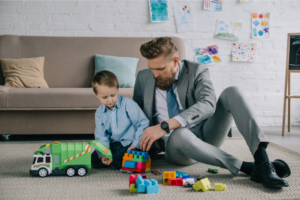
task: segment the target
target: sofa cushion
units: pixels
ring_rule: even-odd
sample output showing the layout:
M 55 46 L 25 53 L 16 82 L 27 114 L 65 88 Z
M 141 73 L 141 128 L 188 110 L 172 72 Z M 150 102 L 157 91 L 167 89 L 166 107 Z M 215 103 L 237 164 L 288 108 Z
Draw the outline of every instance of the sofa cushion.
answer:
M 89 109 L 92 110 L 96 109 L 101 105 L 99 101 L 93 92 L 92 88 L 38 88 L 10 88 L 9 92 L 7 95 L 7 109 L 10 110 L 85 110 Z M 133 97 L 133 88 L 119 88 L 119 94 L 131 98 Z
M 44 78 L 44 57 L 37 57 L 35 58 L 12 59 L 0 59 L 2 71 L 5 78 L 5 86 L 11 87 L 24 88 L 49 88 Z
M 0 108 L 7 108 L 7 95 L 10 89 L 10 87 L 0 86 Z
M 113 56 L 99 55 L 95 54 L 95 70 L 94 75 L 98 72 L 100 71 L 107 70 L 113 73 L 117 76 L 120 87 L 121 88 L 133 88 L 135 83 L 135 76 L 137 65 L 137 64 L 139 60 L 138 58 L 126 57 L 117 57 Z

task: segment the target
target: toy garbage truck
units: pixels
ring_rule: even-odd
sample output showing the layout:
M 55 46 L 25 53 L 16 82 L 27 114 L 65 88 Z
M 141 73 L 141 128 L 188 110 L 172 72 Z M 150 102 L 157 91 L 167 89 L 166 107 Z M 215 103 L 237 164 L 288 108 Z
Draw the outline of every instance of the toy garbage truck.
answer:
M 38 175 L 41 177 L 45 177 L 48 175 L 52 175 L 65 174 L 70 177 L 75 175 L 76 173 L 80 176 L 85 176 L 89 169 L 91 169 L 91 146 L 98 150 L 106 156 L 111 159 L 112 155 L 110 149 L 97 140 L 94 140 L 88 143 L 86 142 L 73 142 L 61 143 L 57 141 L 51 144 L 46 144 L 41 146 L 33 155 L 34 159 L 30 169 L 30 175 Z

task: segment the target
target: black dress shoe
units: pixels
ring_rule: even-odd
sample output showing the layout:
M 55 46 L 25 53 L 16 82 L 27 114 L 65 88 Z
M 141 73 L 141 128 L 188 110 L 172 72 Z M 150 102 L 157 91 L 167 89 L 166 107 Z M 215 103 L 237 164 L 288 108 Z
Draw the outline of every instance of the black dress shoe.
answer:
M 252 169 L 251 176 L 250 180 L 259 183 L 261 183 L 266 186 L 273 187 L 287 187 L 289 186 L 286 180 L 280 178 L 276 173 L 274 167 L 271 162 L 265 162 L 259 165 L 254 165 Z
M 284 161 L 280 159 L 277 159 L 272 162 L 272 163 L 275 169 L 277 175 L 281 178 L 285 178 L 289 176 L 290 176 L 291 172 L 291 171 L 287 163 Z

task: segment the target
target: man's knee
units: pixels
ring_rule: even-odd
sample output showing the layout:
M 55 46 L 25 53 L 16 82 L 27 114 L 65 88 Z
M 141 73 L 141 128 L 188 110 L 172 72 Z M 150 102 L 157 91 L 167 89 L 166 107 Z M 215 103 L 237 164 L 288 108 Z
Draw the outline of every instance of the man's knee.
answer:
M 231 87 L 227 87 L 223 92 L 224 93 L 226 93 L 230 95 L 238 94 L 242 94 L 243 93 L 241 89 L 239 87 L 235 86 L 229 86 Z

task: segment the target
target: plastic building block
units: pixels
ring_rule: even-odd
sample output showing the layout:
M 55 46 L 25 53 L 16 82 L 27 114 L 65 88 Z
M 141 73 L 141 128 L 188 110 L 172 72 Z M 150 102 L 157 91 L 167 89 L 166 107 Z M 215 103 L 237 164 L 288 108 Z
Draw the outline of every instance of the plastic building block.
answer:
M 145 179 L 148 177 L 144 174 L 141 174 L 142 178 Z
M 134 175 L 130 175 L 129 178 L 129 187 L 131 184 L 135 184 L 136 182 L 136 176 Z
M 130 189 L 129 189 L 131 193 L 137 193 L 139 191 L 135 188 L 135 184 L 131 184 L 130 187 Z
M 144 162 L 136 162 L 136 168 L 139 169 L 146 169 L 146 163 Z
M 212 173 L 217 174 L 218 172 L 218 170 L 217 169 L 213 169 L 209 168 L 208 171 L 210 173 Z
M 145 172 L 149 172 L 150 170 L 150 168 L 149 168 L 145 170 Z
M 133 170 L 133 168 L 129 168 L 121 166 L 123 167 L 121 169 L 129 171 L 137 172 L 141 173 L 146 172 L 145 169 L 138 169 L 134 168 Z
M 151 166 L 151 161 L 150 156 L 147 163 L 146 161 L 146 169 L 150 168 Z
M 215 183 L 214 187 L 215 189 L 213 190 L 218 191 L 222 191 L 226 190 L 226 185 L 221 183 Z
M 157 193 L 159 192 L 159 188 L 158 183 L 156 180 L 152 179 L 148 180 L 144 180 L 145 185 L 146 189 L 146 193 L 149 194 L 153 193 Z
M 132 161 L 126 161 L 125 160 L 124 167 L 129 168 L 133 168 L 134 170 L 137 166 L 137 163 Z
M 138 176 L 136 180 L 136 185 L 138 192 L 145 192 L 145 186 L 144 181 L 142 177 L 143 176 Z
M 183 179 L 181 178 L 171 178 L 170 181 L 170 185 L 173 186 L 182 186 L 183 184 Z
M 143 157 L 143 159 L 149 159 L 149 157 L 148 152 L 142 152 L 141 154 Z
M 179 171 L 175 171 L 176 173 L 176 179 L 177 177 L 182 178 L 184 176 L 189 176 L 187 175 L 189 174 L 185 173 Z
M 195 180 L 194 177 L 190 177 L 192 178 L 187 178 L 183 179 L 183 185 L 190 184 L 192 185 L 195 184 Z
M 127 161 L 132 161 L 133 155 L 134 154 L 131 154 L 125 153 L 123 157 L 123 161 L 129 160 Z
M 163 184 L 170 184 L 170 179 L 172 178 L 176 178 L 176 172 L 174 171 L 166 171 L 164 172 L 163 173 Z
M 134 155 L 132 159 L 132 161 L 139 162 L 147 162 L 150 160 L 148 159 L 143 159 L 143 156 L 141 155 Z
M 197 191 L 202 190 L 204 192 L 210 189 L 211 187 L 210 188 L 210 183 L 208 179 L 209 178 L 204 178 L 206 179 L 203 179 L 199 181 L 193 185 L 194 190 Z

